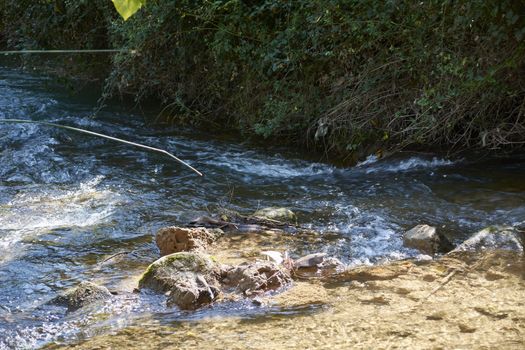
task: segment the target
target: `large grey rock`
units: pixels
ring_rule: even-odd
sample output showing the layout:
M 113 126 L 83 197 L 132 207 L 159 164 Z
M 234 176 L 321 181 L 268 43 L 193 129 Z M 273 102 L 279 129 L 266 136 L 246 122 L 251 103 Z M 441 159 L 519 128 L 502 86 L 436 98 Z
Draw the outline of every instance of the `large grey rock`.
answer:
M 269 208 L 264 208 L 256 211 L 253 215 L 255 217 L 286 222 L 296 222 L 296 216 L 291 210 L 286 208 L 272 207 L 267 207 Z
M 162 257 L 150 265 L 139 281 L 139 289 L 148 289 L 168 295 L 168 306 L 172 305 L 176 305 L 182 309 L 194 309 L 205 304 L 210 303 L 217 298 L 220 293 L 218 280 L 220 277 L 221 271 L 220 266 L 210 259 L 210 257 L 200 252 L 179 252 Z
M 87 305 L 103 301 L 112 297 L 112 295 L 106 287 L 100 286 L 88 281 L 85 281 L 80 283 L 77 287 L 69 289 L 63 294 L 50 301 L 51 304 L 67 306 L 69 312 L 77 310 Z
M 493 250 L 497 249 L 510 250 L 521 252 L 524 250 L 524 241 L 523 232 L 513 227 L 507 226 L 490 226 L 474 234 L 468 239 L 455 248 L 452 252 L 471 251 Z
M 225 284 L 235 288 L 236 290 L 245 294 L 246 295 L 252 295 L 264 292 L 264 291 L 277 289 L 291 282 L 290 271 L 273 262 L 267 261 L 256 261 L 258 262 L 245 263 L 225 269 L 223 273 L 225 276 L 222 281 Z
M 174 226 L 170 227 L 166 227 L 159 230 L 156 235 L 156 243 L 160 250 L 162 256 L 183 251 L 204 250 L 222 235 L 223 231 L 219 229 L 208 229 L 203 227 L 189 228 L 184 228 Z
M 443 236 L 439 235 L 435 227 L 427 225 L 418 225 L 403 234 L 403 242 L 406 247 L 413 248 L 430 255 L 433 255 L 439 252 L 445 252 L 450 251 L 453 247 L 449 241 Z

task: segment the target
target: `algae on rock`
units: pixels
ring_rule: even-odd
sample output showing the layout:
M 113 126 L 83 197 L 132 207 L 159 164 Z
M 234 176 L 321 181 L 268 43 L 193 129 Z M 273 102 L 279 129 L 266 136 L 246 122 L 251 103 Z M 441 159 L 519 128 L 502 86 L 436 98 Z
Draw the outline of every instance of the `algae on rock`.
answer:
M 220 277 L 221 271 L 220 266 L 213 261 L 210 257 L 202 253 L 194 252 L 180 252 L 162 257 L 150 265 L 139 281 L 139 289 L 149 289 L 158 292 L 168 294 L 168 305 L 176 305 L 182 309 L 194 309 L 202 305 L 212 302 L 219 296 L 220 292 L 218 280 Z
M 107 288 L 88 281 L 83 281 L 76 287 L 69 289 L 63 294 L 51 300 L 50 303 L 53 304 L 67 306 L 69 312 L 75 311 L 87 305 L 103 301 L 112 297 L 112 295 Z
M 294 212 L 287 208 L 271 207 L 259 209 L 252 216 L 265 219 L 274 220 L 285 222 L 296 222 L 297 218 Z

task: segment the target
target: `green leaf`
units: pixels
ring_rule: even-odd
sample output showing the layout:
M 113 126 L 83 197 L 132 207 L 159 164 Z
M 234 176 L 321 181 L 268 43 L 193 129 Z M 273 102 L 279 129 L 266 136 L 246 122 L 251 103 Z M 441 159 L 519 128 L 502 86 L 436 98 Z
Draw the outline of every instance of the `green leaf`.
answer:
M 124 20 L 126 20 L 134 14 L 144 5 L 145 5 L 146 0 L 112 0 L 117 11 L 121 16 Z

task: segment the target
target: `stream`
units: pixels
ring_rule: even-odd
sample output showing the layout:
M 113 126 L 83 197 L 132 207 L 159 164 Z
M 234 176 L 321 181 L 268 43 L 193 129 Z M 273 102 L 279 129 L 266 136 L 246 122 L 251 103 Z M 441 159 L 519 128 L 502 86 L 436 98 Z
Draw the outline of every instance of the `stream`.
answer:
M 127 293 L 118 295 L 113 302 L 96 311 L 87 308 L 68 314 L 64 308 L 44 304 L 60 293 L 84 280 L 96 281 L 113 291 L 134 289 L 133 278 L 160 255 L 154 241 L 155 232 L 162 226 L 183 224 L 201 215 L 212 215 L 225 208 L 248 214 L 265 207 L 287 207 L 295 212 L 301 225 L 322 233 L 315 244 L 291 244 L 288 249 L 293 258 L 315 252 L 325 252 L 350 265 L 369 264 L 418 256 L 419 252 L 402 247 L 402 232 L 420 223 L 435 225 L 456 244 L 473 232 L 492 224 L 519 224 L 525 219 L 525 155 L 515 155 L 511 158 L 472 157 L 452 158 L 445 155 L 404 153 L 381 161 L 372 156 L 356 166 L 345 168 L 313 161 L 311 155 L 269 144 L 249 144 L 236 137 L 224 137 L 192 129 L 156 128 L 144 122 L 144 117 L 118 104 L 111 104 L 92 117 L 99 94 L 93 91 L 72 95 L 54 80 L 0 65 L 0 119 L 18 118 L 45 121 L 83 128 L 166 150 L 175 154 L 205 174 L 202 178 L 167 157 L 110 141 L 36 124 L 0 124 L 0 349 L 37 348 L 53 342 L 69 343 L 133 326 L 152 324 L 162 327 L 197 323 L 215 317 L 236 317 L 252 322 L 263 321 L 268 317 L 293 317 L 297 313 L 319 312 L 311 309 L 291 310 L 256 307 L 247 302 L 226 303 L 189 313 L 165 307 L 161 296 Z M 128 252 L 115 261 L 103 262 L 117 252 Z

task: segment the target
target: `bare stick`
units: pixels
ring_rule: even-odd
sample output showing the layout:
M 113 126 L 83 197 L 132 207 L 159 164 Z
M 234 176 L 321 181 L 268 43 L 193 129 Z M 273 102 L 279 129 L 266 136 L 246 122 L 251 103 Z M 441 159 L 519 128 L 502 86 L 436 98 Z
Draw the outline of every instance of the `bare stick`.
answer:
M 170 153 L 165 150 L 133 142 L 110 136 L 79 128 L 57 124 L 48 122 L 18 119 L 0 119 L 0 122 L 11 123 L 28 123 L 39 124 L 54 127 L 70 130 L 91 135 L 103 138 L 130 145 L 164 154 L 174 159 L 178 162 L 184 165 L 189 168 L 200 176 L 203 176 L 203 174 L 193 167 L 184 161 L 174 155 Z
M 110 53 L 125 52 L 129 52 L 134 53 L 134 50 L 116 49 L 88 49 L 82 50 L 69 49 L 65 50 L 14 50 L 0 51 L 0 54 L 7 55 L 21 54 L 19 55 L 28 54 L 52 54 L 73 53 Z
M 128 254 L 132 252 L 130 251 L 122 251 L 124 252 L 119 252 L 115 254 L 114 254 L 100 262 L 99 264 L 102 264 L 118 256 Z
M 439 285 L 432 290 L 430 294 L 426 296 L 423 300 L 427 300 L 449 282 L 451 281 L 452 277 L 456 274 L 457 270 L 454 270 L 446 276 Z

